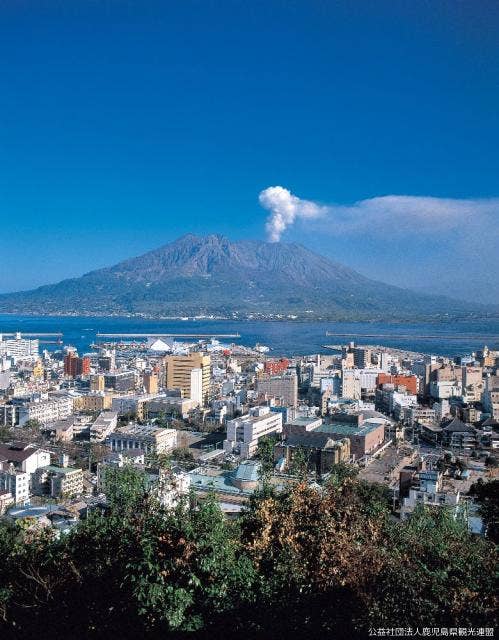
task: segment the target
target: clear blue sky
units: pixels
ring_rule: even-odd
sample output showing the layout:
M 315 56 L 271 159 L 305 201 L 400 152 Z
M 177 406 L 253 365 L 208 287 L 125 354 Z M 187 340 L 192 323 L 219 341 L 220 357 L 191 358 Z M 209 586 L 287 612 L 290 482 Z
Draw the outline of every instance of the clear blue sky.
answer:
M 232 238 L 265 238 L 266 211 L 257 204 L 260 190 L 282 184 L 300 197 L 324 203 L 346 204 L 387 194 L 482 199 L 499 197 L 499 3 L 495 0 L 422 0 L 232 1 L 15 0 L 0 2 L 1 97 L 0 102 L 0 292 L 26 288 L 83 273 L 158 246 L 186 232 L 226 234 Z M 482 256 L 472 274 L 463 271 L 454 257 L 463 248 L 452 244 L 452 231 L 418 236 L 418 229 L 404 237 L 370 233 L 368 226 L 360 233 L 330 236 L 327 231 L 296 226 L 285 233 L 282 240 L 298 240 L 370 275 L 417 287 L 433 278 L 437 290 L 459 280 L 466 295 L 483 283 L 480 275 L 496 267 Z M 484 229 L 485 255 L 499 254 L 495 236 Z

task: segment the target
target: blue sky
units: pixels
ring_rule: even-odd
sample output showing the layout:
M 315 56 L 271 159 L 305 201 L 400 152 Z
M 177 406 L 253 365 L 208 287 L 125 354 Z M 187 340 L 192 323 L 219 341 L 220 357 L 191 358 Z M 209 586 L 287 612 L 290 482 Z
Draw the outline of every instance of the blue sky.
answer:
M 324 214 L 310 218 L 297 216 L 280 236 L 280 241 L 299 241 L 365 273 L 398 284 L 497 301 L 499 297 L 499 159 L 499 3 L 485 0 L 424 2 L 404 1 L 198 1 L 167 2 L 94 0 L 64 2 L 19 0 L 0 3 L 0 196 L 1 236 L 0 292 L 27 288 L 75 275 L 157 247 L 185 233 L 223 233 L 234 239 L 245 237 L 265 239 L 269 211 L 258 203 L 261 190 L 280 185 L 301 200 L 315 202 Z M 414 197 L 385 209 L 386 200 L 373 200 L 388 195 Z M 344 211 L 355 223 L 337 224 Z

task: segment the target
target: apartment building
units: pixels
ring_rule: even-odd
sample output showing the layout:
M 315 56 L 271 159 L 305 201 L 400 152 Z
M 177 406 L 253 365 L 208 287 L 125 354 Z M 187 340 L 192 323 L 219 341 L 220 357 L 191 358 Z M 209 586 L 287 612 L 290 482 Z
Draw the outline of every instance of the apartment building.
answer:
M 106 437 L 116 429 L 118 418 L 118 413 L 114 411 L 102 411 L 90 427 L 90 440 L 93 442 L 100 442 L 104 441 Z
M 360 376 L 357 369 L 350 368 L 344 368 L 342 371 L 342 380 L 341 397 L 351 399 L 361 399 L 361 391 Z
M 483 369 L 480 367 L 462 366 L 462 393 L 464 402 L 468 403 L 481 401 L 482 394 L 484 389 L 483 374 Z
M 83 493 L 83 469 L 60 466 L 49 465 L 49 466 L 39 468 L 35 473 L 33 479 L 33 492 L 37 495 L 48 495 L 54 498 L 61 498 L 77 496 Z
M 493 419 L 499 420 L 499 375 L 486 377 L 485 388 L 483 394 L 483 406 L 485 411 L 490 414 Z
M 69 417 L 73 413 L 74 405 L 74 398 L 68 394 L 58 394 L 45 399 L 37 399 L 18 406 L 18 410 L 17 425 L 24 426 L 29 420 L 35 420 L 43 425 Z
M 65 375 L 73 378 L 84 375 L 88 375 L 90 372 L 90 358 L 87 356 L 82 357 L 78 357 L 74 352 L 68 352 L 64 357 L 64 373 Z
M 92 392 L 90 393 L 74 397 L 74 411 L 80 411 L 97 412 L 110 409 L 112 405 L 112 396 L 101 392 Z
M 115 396 L 112 398 L 111 407 L 112 411 L 124 416 L 129 415 L 134 415 L 138 420 L 143 420 L 146 414 L 146 404 L 156 397 L 154 395 L 144 394 L 140 395 L 125 395 Z
M 16 362 L 19 359 L 37 359 L 39 355 L 39 340 L 35 339 L 24 339 L 21 337 L 21 333 L 17 333 L 13 338 L 4 339 L 0 333 L 0 357 L 5 355 L 13 357 Z
M 24 505 L 29 502 L 30 492 L 30 475 L 17 469 L 11 464 L 5 461 L 0 461 L 0 494 L 6 493 L 11 495 L 14 501 L 18 505 Z

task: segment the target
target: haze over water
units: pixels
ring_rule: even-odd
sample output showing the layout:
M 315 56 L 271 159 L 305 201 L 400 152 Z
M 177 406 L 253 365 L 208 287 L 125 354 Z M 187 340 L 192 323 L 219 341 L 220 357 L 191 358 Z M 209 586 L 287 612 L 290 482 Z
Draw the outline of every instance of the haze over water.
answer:
M 360 344 L 376 344 L 413 351 L 452 356 L 468 354 L 486 345 L 492 348 L 499 347 L 499 320 L 466 321 L 447 323 L 423 323 L 405 324 L 356 322 L 357 323 L 321 322 L 199 320 L 180 321 L 147 320 L 135 318 L 48 317 L 0 315 L 0 332 L 63 332 L 63 344 L 75 346 L 81 354 L 88 351 L 92 342 L 107 340 L 97 338 L 96 333 L 213 333 L 228 334 L 239 333 L 241 337 L 233 340 L 221 340 L 251 347 L 258 343 L 270 347 L 272 355 L 294 355 L 318 353 L 332 353 L 323 345 L 347 343 L 350 339 Z M 415 336 L 410 338 L 357 338 L 356 334 L 382 335 L 391 334 Z M 343 337 L 326 336 L 326 331 L 352 335 Z M 424 339 L 419 336 L 441 335 L 441 339 Z M 56 349 L 58 345 L 41 345 L 41 348 Z M 471 336 L 464 339 L 456 339 L 458 335 Z

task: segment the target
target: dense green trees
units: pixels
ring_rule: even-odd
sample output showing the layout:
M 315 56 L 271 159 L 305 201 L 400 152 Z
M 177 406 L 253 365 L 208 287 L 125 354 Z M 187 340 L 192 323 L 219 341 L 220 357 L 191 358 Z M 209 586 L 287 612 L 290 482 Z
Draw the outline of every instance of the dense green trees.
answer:
M 492 543 L 473 537 L 443 509 L 419 511 L 406 523 L 392 521 L 387 494 L 382 488 L 364 483 L 340 468 L 323 488 L 313 488 L 302 482 L 290 490 L 278 493 L 268 483 L 252 497 L 242 517 L 236 522 L 225 520 L 213 496 L 200 502 L 191 496 L 173 510 L 165 511 L 149 493 L 145 476 L 129 467 L 112 470 L 107 478 L 108 512 L 94 512 L 69 534 L 58 539 L 49 531 L 42 532 L 5 523 L 0 525 L 0 637 L 132 637 L 218 637 L 240 635 L 252 637 L 360 637 L 371 627 L 493 626 L 495 552 Z
M 487 537 L 496 544 L 499 544 L 499 480 L 495 479 L 485 483 L 481 478 L 477 482 L 472 485 L 469 493 L 475 497 L 480 506 L 479 510 L 485 524 Z

